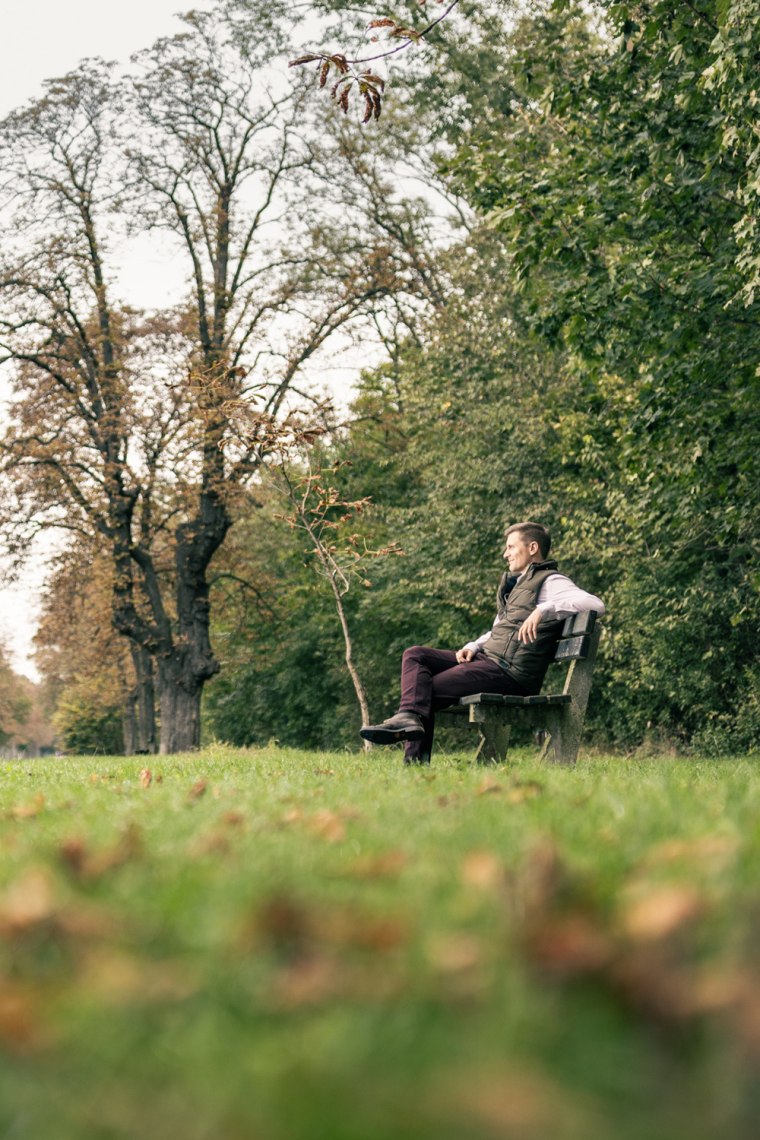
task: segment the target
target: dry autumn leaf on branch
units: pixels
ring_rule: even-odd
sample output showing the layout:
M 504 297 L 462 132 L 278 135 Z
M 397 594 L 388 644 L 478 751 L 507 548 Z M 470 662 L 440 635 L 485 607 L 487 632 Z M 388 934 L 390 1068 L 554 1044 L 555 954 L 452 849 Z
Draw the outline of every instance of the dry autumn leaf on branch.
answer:
M 370 56 L 359 58 L 348 58 L 345 53 L 309 52 L 290 61 L 289 68 L 317 63 L 317 88 L 326 88 L 331 72 L 339 77 L 330 88 L 331 98 L 344 114 L 349 112 L 352 94 L 357 94 L 363 105 L 362 123 L 380 119 L 386 82 L 372 67 L 377 61 L 384 60 L 413 45 L 421 43 L 432 30 L 444 21 L 460 0 L 451 0 L 441 14 L 421 28 L 416 28 L 387 17 L 379 17 L 371 20 L 367 26 L 371 43 L 377 43 L 382 35 L 391 46 Z

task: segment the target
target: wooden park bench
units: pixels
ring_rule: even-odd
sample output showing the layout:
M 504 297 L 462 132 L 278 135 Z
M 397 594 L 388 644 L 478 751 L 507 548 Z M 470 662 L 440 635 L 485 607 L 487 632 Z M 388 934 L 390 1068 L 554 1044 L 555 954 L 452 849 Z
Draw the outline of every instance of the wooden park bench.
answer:
M 565 621 L 554 657 L 555 662 L 569 664 L 562 693 L 545 693 L 524 697 L 484 692 L 463 697 L 457 704 L 444 709 L 441 713 L 468 713 L 470 723 L 478 726 L 480 739 L 475 759 L 480 763 L 503 763 L 506 759 L 512 721 L 518 721 L 532 727 L 544 735 L 541 757 L 563 765 L 573 765 L 576 761 L 582 734 L 601 628 L 592 610 L 568 617 Z

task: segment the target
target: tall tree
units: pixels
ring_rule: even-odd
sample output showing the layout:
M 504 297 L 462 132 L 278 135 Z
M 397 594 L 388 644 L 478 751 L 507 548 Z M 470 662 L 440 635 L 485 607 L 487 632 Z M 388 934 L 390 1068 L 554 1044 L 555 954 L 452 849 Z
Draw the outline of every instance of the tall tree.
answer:
M 10 116 L 3 125 L 5 251 L 0 268 L 0 351 L 15 364 L 15 422 L 3 440 L 4 472 L 12 481 L 15 550 L 23 550 L 31 527 L 53 524 L 100 538 L 113 565 L 113 626 L 154 663 L 164 753 L 198 746 L 202 688 L 219 666 L 210 644 L 208 567 L 231 527 L 238 495 L 266 457 L 256 437 L 242 445 L 233 424 L 240 411 L 254 402 L 264 434 L 286 404 L 304 367 L 336 332 L 374 309 L 392 292 L 417 285 L 388 265 L 388 247 L 360 262 L 338 226 L 315 227 L 311 211 L 315 199 L 305 113 L 298 90 L 277 91 L 265 81 L 268 49 L 251 34 L 237 38 L 222 12 L 186 16 L 187 31 L 140 55 L 133 85 L 115 82 L 109 67 L 93 61 L 49 87 L 45 98 Z M 118 242 L 134 231 L 163 232 L 185 266 L 189 294 L 181 306 L 152 316 L 132 312 L 117 300 Z

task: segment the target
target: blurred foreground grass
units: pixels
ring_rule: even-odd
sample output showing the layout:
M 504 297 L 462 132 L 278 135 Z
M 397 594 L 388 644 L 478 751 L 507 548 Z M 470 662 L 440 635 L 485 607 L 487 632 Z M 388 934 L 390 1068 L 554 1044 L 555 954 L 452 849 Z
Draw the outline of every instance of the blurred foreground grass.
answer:
M 377 750 L 372 756 L 215 748 L 187 757 L 52 759 L 3 766 L 0 805 L 0 1136 L 28 1140 L 259 1140 L 607 1140 L 755 1140 L 760 1109 L 760 764 L 752 761 L 584 759 L 573 772 L 542 767 L 526 756 L 507 768 L 479 769 L 460 757 L 440 757 L 429 771 L 403 769 L 397 752 Z

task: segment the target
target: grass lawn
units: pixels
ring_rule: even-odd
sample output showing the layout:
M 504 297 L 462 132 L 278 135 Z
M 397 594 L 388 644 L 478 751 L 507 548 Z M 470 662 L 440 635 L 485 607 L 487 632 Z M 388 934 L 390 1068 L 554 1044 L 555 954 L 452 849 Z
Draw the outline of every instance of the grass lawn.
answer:
M 0 1137 L 27 1140 L 493 1140 L 755 1140 L 760 1123 L 760 758 L 717 761 L 583 758 L 574 771 L 541 767 L 526 752 L 505 768 L 478 769 L 461 756 L 439 756 L 430 770 L 404 769 L 395 750 L 361 755 L 211 748 L 197 755 L 167 758 L 67 758 L 5 764 L 0 793 Z

